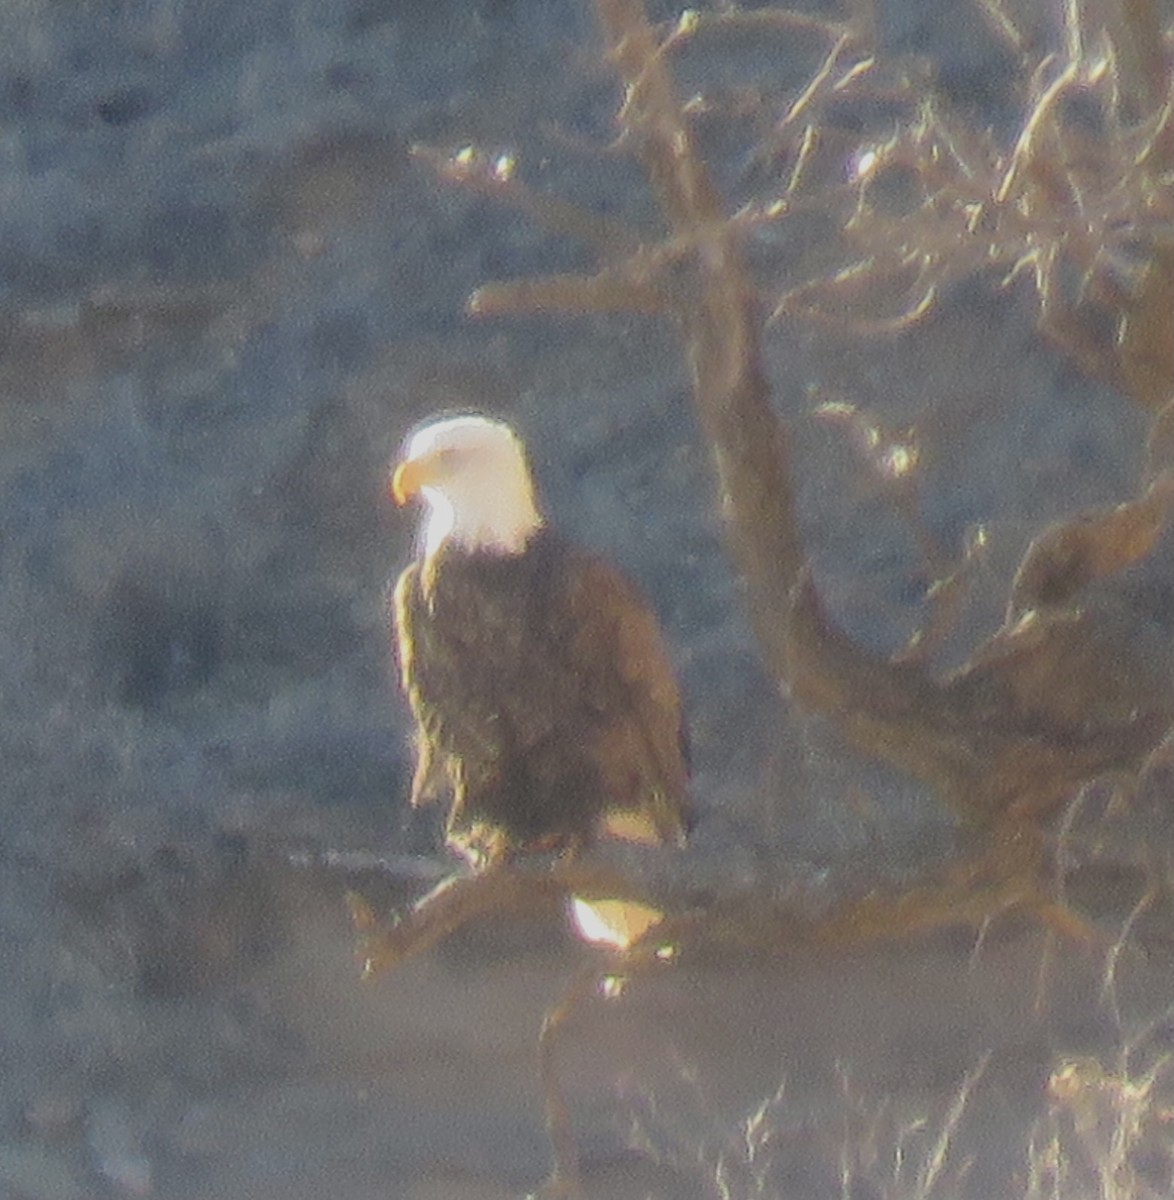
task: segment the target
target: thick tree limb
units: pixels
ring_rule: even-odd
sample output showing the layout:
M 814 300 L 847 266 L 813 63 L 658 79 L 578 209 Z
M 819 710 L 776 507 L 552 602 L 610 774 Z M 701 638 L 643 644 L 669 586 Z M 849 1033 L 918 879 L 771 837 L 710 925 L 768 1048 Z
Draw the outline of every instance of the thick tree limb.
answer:
M 671 300 L 685 333 L 699 418 L 714 454 L 733 558 L 745 582 L 754 626 L 776 676 L 805 705 L 831 714 L 853 741 L 933 784 L 962 815 L 987 823 L 1009 813 L 1031 821 L 1056 811 L 1082 782 L 1106 771 L 1136 769 L 1174 718 L 1174 691 L 1132 643 L 1126 613 L 1072 607 L 1008 625 L 950 680 L 937 681 L 916 665 L 873 656 L 837 630 L 826 617 L 810 577 L 795 512 L 785 427 L 771 408 L 760 345 L 762 322 L 739 236 L 693 143 L 688 120 L 676 96 L 663 47 L 639 0 L 595 0 L 607 42 L 626 92 L 619 120 L 638 150 L 677 242 L 696 245 L 695 255 L 674 274 Z M 1031 573 L 1056 582 L 1072 606 L 1082 585 L 1129 565 L 1149 550 L 1169 513 L 1169 487 L 1165 481 L 1136 503 L 1083 522 L 1069 537 L 1052 529 L 1049 543 L 1030 552 Z M 1074 567 L 1056 557 L 1078 546 L 1082 562 Z
M 347 898 L 358 941 L 357 951 L 364 978 L 370 978 L 430 948 L 470 922 L 508 912 L 551 910 L 564 904 L 571 896 L 629 898 L 648 903 L 647 892 L 619 873 L 598 865 L 559 860 L 550 869 L 506 864 L 477 873 L 449 876 L 404 912 L 388 921 L 380 920 L 362 896 L 349 892 Z
M 747 586 L 752 622 L 778 679 L 785 679 L 785 605 L 805 562 L 791 487 L 786 432 L 771 408 L 760 346 L 761 321 L 757 293 L 742 259 L 739 236 L 726 217 L 722 200 L 693 145 L 691 129 L 681 107 L 657 36 L 640 4 L 626 0 L 596 0 L 609 51 L 627 91 L 620 120 L 636 144 L 675 237 L 697 244 L 695 254 L 673 277 L 672 301 L 685 333 L 699 417 L 715 458 L 720 495 L 735 562 Z

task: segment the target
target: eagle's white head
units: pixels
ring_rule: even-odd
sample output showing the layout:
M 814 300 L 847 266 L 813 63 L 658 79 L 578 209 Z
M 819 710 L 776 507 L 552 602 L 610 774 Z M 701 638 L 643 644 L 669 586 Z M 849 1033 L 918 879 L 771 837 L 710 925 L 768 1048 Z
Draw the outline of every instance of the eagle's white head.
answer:
M 532 535 L 543 525 L 524 446 L 511 428 L 502 422 L 479 416 L 454 416 L 433 421 L 419 428 L 409 439 L 392 475 L 391 492 L 396 503 L 402 506 L 418 496 L 428 505 L 423 540 L 425 556 L 432 556 L 449 538 L 466 548 L 508 554 L 520 553 Z

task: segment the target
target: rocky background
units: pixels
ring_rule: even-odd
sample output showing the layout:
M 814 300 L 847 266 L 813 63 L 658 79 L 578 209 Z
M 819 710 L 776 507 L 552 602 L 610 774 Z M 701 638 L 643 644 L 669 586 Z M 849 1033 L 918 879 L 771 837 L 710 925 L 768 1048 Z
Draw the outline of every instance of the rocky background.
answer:
M 408 150 L 472 144 L 512 156 L 527 183 L 653 230 L 658 220 L 635 164 L 609 143 L 617 97 L 588 4 L 579 0 L 133 0 L 29 1 L 0 9 L 0 638 L 4 823 L 0 827 L 0 1194 L 31 1200 L 88 1196 L 489 1197 L 516 1193 L 540 1179 L 548 1161 L 533 1078 L 533 1036 L 580 951 L 549 926 L 473 934 L 365 990 L 357 983 L 341 890 L 358 872 L 422 886 L 447 869 L 433 818 L 407 811 L 408 730 L 387 647 L 386 586 L 412 550 L 412 518 L 388 510 L 386 466 L 413 422 L 440 409 L 473 408 L 507 416 L 526 434 L 549 508 L 563 527 L 622 562 L 648 589 L 667 625 L 689 699 L 701 818 L 695 846 L 675 869 L 715 886 L 832 893 L 865 877 L 898 876 L 950 845 L 954 826 L 929 793 L 846 750 L 831 727 L 792 710 L 761 668 L 722 543 L 710 468 L 690 412 L 688 376 L 674 329 L 648 318 L 470 320 L 463 306 L 478 283 L 586 267 L 583 251 L 483 197 L 443 185 Z M 649 990 L 625 1017 L 591 1017 L 576 1067 L 598 1195 L 709 1195 L 743 1119 L 786 1078 L 809 1081 L 817 1098 L 779 1112 L 796 1152 L 835 1104 L 837 1072 L 909 1113 L 937 1112 L 986 1051 L 1005 1049 L 1004 1107 L 982 1119 L 992 1151 L 1039 1098 L 1057 1047 L 1091 1045 L 1083 1015 L 1031 1024 L 1038 937 L 1023 932 L 964 975 L 969 943 L 853 959 L 711 966 L 679 991 Z M 1132 494 L 1140 471 L 1143 415 L 1046 346 L 1016 294 L 973 285 L 903 336 L 860 340 L 826 330 L 781 327 L 770 347 L 780 407 L 793 422 L 803 515 L 821 587 L 842 626 L 884 653 L 899 648 L 919 624 L 926 585 L 913 534 L 841 430 L 813 413 L 836 397 L 931 432 L 921 480 L 924 520 L 951 546 L 982 522 L 992 539 L 958 645 L 994 628 L 1016 559 L 1046 520 Z M 972 6 L 890 0 L 880 6 L 885 47 L 929 56 L 939 86 L 977 122 L 1009 127 L 1008 64 Z M 818 61 L 776 39 L 735 41 L 687 60 L 682 88 L 730 90 L 767 72 L 801 81 Z M 773 271 L 811 252 L 817 224 L 758 247 Z M 679 1018 L 659 1043 L 638 1016 Z M 749 1161 L 731 1194 L 756 1195 Z M 1096 992 L 1099 961 L 1073 983 Z

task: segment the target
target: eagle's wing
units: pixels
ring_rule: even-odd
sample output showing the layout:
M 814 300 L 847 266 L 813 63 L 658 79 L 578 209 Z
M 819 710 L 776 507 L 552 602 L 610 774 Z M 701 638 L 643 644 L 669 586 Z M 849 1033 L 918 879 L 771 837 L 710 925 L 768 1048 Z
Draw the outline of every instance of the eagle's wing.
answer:
M 465 781 L 493 776 L 526 724 L 521 718 L 528 711 L 530 738 L 544 737 L 551 727 L 552 702 L 537 707 L 525 701 L 527 682 L 519 645 L 525 634 L 514 607 L 479 589 L 475 594 L 464 584 L 449 585 L 441 617 L 424 594 L 423 565 L 415 562 L 403 570 L 393 594 L 393 616 L 401 682 L 416 723 L 417 764 L 410 800 L 414 807 L 452 795 L 457 771 Z
M 679 689 L 656 618 L 638 589 L 604 560 L 560 542 L 548 542 L 554 556 L 532 560 L 533 572 L 515 576 L 507 589 L 471 585 L 471 576 L 449 576 L 444 601 L 431 610 L 424 597 L 419 563 L 406 568 L 393 594 L 396 637 L 402 682 L 417 724 L 418 760 L 411 801 L 417 805 L 452 791 L 452 769 L 478 791 L 519 755 L 538 776 L 548 774 L 554 787 L 566 789 L 568 756 L 586 750 L 599 771 L 598 830 L 645 842 L 681 842 L 688 826 L 686 787 L 688 771 Z
M 412 783 L 410 800 L 413 807 L 438 800 L 448 787 L 447 773 L 438 748 L 434 718 L 419 668 L 419 650 L 428 648 L 419 645 L 419 638 L 426 637 L 425 624 L 416 619 L 417 607 L 420 602 L 419 586 L 420 564 L 413 561 L 399 576 L 392 596 L 392 611 L 395 648 L 401 683 L 416 725 L 416 766 Z
M 610 831 L 637 840 L 682 841 L 690 823 L 687 787 L 689 770 L 687 737 L 678 682 L 657 618 L 644 596 L 626 577 L 602 558 L 580 553 L 568 575 L 568 602 L 575 630 L 569 645 L 570 667 L 586 694 L 596 689 L 608 715 L 601 731 L 599 751 L 609 792 L 617 800 L 620 812 L 608 814 Z M 652 822 L 654 840 L 624 822 L 624 808 Z

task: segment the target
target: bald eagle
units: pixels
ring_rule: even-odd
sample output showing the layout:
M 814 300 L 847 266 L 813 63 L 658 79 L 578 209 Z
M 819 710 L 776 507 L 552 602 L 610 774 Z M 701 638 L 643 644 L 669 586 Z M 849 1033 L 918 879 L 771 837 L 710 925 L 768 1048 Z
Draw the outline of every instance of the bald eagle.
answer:
M 479 870 L 531 850 L 573 854 L 600 834 L 649 844 L 683 843 L 688 826 L 686 742 L 679 689 L 656 618 L 635 586 L 605 560 L 568 542 L 547 524 L 539 509 L 523 443 L 506 424 L 476 415 L 433 420 L 410 437 L 392 475 L 391 492 L 398 505 L 418 499 L 426 505 L 418 558 L 401 573 L 394 592 L 394 623 L 402 684 L 416 723 L 417 764 L 411 791 L 412 806 L 447 798 L 446 844 Z

